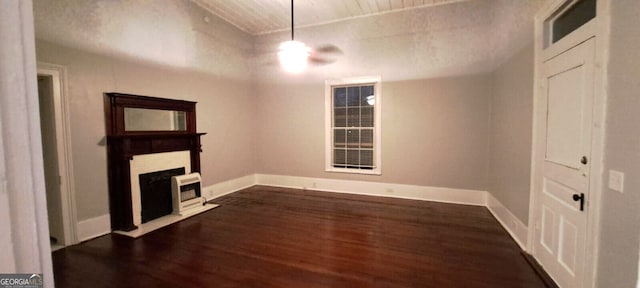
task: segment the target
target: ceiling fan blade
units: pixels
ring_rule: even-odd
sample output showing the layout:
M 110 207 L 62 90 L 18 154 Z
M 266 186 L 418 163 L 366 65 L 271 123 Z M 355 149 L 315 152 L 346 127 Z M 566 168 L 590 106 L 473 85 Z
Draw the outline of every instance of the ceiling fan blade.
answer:
M 330 64 L 336 62 L 338 57 L 343 54 L 342 50 L 336 46 L 331 44 L 324 44 L 326 45 L 317 46 L 312 49 L 312 52 L 309 58 L 309 63 L 316 65 L 325 65 Z
M 309 57 L 309 63 L 315 65 L 319 66 L 320 65 L 325 65 L 333 63 L 337 61 L 337 59 L 331 59 L 316 57 L 313 56 Z
M 322 53 L 339 54 L 343 54 L 343 51 L 338 47 L 334 45 L 330 44 L 326 44 L 324 45 L 318 46 L 313 49 L 315 52 Z

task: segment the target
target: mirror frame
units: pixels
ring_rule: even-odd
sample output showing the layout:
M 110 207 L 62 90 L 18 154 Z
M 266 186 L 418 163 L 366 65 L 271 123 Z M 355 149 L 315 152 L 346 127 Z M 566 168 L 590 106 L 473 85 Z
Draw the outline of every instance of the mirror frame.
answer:
M 110 92 L 104 94 L 105 119 L 106 123 L 106 136 L 113 136 L 156 135 L 185 134 L 196 134 L 196 117 L 195 110 L 196 102 L 189 101 L 168 99 L 155 97 Z M 176 131 L 126 131 L 125 127 L 124 108 L 137 108 L 176 111 L 182 111 L 186 112 L 186 130 Z

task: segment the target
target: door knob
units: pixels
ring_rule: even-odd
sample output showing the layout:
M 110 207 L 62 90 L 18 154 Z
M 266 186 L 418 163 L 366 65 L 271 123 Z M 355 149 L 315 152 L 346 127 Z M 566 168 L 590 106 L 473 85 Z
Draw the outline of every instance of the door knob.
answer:
M 580 162 L 584 165 L 586 165 L 588 163 L 588 159 L 587 156 L 582 156 L 580 160 Z

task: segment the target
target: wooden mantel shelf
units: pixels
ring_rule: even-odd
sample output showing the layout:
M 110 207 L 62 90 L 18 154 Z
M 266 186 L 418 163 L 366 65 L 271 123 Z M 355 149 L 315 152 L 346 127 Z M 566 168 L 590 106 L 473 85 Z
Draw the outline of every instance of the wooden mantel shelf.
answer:
M 159 153 L 188 150 L 192 152 L 192 172 L 199 172 L 199 152 L 202 152 L 200 138 L 207 133 L 164 133 L 162 134 L 152 135 L 148 134 L 107 136 L 107 142 L 109 146 L 109 151 L 122 157 L 130 159 L 135 155 Z
M 151 134 L 133 134 L 119 135 L 115 135 L 107 136 L 108 140 L 110 138 L 118 139 L 119 138 L 163 138 L 184 137 L 190 137 L 206 135 L 208 133 L 155 133 Z

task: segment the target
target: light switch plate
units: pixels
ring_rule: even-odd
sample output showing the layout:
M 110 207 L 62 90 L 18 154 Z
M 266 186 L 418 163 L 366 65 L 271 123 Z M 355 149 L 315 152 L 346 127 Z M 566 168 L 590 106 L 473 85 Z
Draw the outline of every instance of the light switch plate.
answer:
M 609 170 L 609 181 L 608 185 L 609 189 L 622 193 L 624 189 L 624 173 L 622 172 L 617 171 L 613 170 Z

